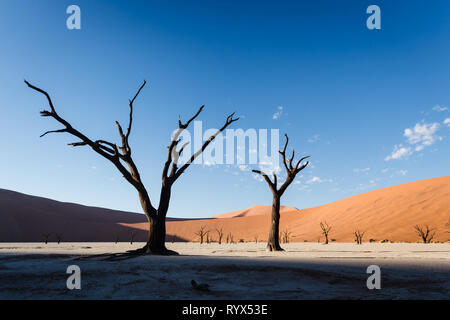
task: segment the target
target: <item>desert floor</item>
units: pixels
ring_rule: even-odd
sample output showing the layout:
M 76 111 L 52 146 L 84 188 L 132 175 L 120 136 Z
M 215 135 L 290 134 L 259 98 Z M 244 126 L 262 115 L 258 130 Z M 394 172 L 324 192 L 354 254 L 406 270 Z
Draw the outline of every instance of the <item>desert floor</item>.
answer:
M 394 243 L 367 243 L 360 245 L 348 243 L 334 243 L 326 245 L 315 243 L 291 243 L 282 245 L 287 251 L 274 253 L 266 252 L 264 243 L 211 244 L 187 243 L 167 243 L 168 248 L 175 250 L 181 255 L 168 257 L 145 256 L 123 261 L 74 260 L 74 257 L 101 253 L 120 252 L 139 247 L 144 244 L 107 243 L 48 243 L 0 243 L 0 299 L 450 299 L 450 243 L 438 244 Z M 68 266 L 76 264 L 81 268 L 81 290 L 67 290 L 66 281 L 69 276 L 66 272 Z M 368 290 L 366 280 L 371 275 L 366 272 L 368 265 L 378 265 L 381 269 L 381 290 Z M 210 292 L 195 291 L 190 284 L 192 279 L 210 285 Z

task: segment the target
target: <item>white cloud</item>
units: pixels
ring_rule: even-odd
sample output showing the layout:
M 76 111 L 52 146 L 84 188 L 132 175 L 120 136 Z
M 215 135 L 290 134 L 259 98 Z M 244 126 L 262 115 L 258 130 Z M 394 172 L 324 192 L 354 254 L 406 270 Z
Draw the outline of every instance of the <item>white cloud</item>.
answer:
M 438 140 L 442 139 L 436 135 L 436 133 L 440 126 L 438 122 L 430 124 L 424 123 L 422 124 L 418 123 L 412 128 L 408 128 L 404 130 L 404 135 L 407 139 L 409 144 L 413 145 L 417 145 L 415 149 L 416 151 L 420 151 L 427 146 L 434 144 Z
M 438 105 L 435 106 L 431 109 L 438 112 L 449 111 L 449 108 L 447 107 L 445 107 Z
M 408 170 L 400 170 L 396 171 L 396 173 L 397 175 L 406 176 L 406 175 L 408 172 Z
M 274 120 L 278 120 L 281 116 L 283 113 L 283 106 L 278 106 L 277 109 L 278 111 L 273 114 L 272 119 Z
M 239 165 L 238 168 L 242 171 L 248 171 L 251 169 L 246 165 Z
M 389 170 L 389 168 L 385 168 L 380 171 L 383 173 L 387 173 Z
M 401 144 L 393 146 L 395 147 L 391 154 L 385 157 L 385 161 L 387 161 L 404 158 L 410 155 L 414 152 L 418 152 L 423 150 L 426 147 L 433 145 L 437 141 L 443 140 L 442 138 L 436 134 L 440 127 L 440 125 L 438 122 L 432 123 L 426 123 L 422 121 L 422 123 L 417 123 L 414 127 L 405 129 L 403 134 L 407 141 L 407 143 L 411 145 L 411 147 L 404 146 Z
M 316 134 L 314 135 L 306 141 L 310 143 L 315 143 L 319 141 L 320 139 L 320 135 Z
M 331 179 L 323 179 L 319 177 L 315 176 L 310 179 L 306 181 L 306 184 L 320 183 L 327 182 L 333 182 L 333 180 Z
M 449 128 L 450 126 L 450 118 L 446 118 L 443 122 L 445 126 L 446 124 Z
M 368 168 L 355 168 L 354 167 L 353 172 L 358 173 L 367 173 L 372 169 Z
M 406 157 L 412 154 L 411 148 L 407 147 L 403 147 L 402 145 L 395 145 L 391 155 L 385 157 L 385 161 L 396 160 Z
M 281 167 L 276 163 L 262 161 L 258 163 L 259 169 L 264 172 L 268 175 L 272 175 L 273 173 L 277 174 L 281 171 Z
M 315 176 L 316 177 L 314 177 L 310 179 L 305 183 L 309 184 L 314 183 L 320 183 L 324 181 L 320 178 Z

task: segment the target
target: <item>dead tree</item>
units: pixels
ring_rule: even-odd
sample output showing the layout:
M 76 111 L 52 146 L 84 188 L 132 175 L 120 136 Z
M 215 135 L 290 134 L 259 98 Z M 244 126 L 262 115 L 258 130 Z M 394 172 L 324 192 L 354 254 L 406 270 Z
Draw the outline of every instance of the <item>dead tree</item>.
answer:
M 273 173 L 273 182 L 267 174 L 259 170 L 252 170 L 253 172 L 261 175 L 268 184 L 273 196 L 272 207 L 271 222 L 271 226 L 268 240 L 267 249 L 270 251 L 280 251 L 284 250 L 280 247 L 279 240 L 279 232 L 280 210 L 280 203 L 281 197 L 289 186 L 294 180 L 297 174 L 304 169 L 309 163 L 300 164 L 306 159 L 310 157 L 308 156 L 301 158 L 295 165 L 293 164 L 295 153 L 293 149 L 291 159 L 286 159 L 286 151 L 289 140 L 287 134 L 285 134 L 286 142 L 283 150 L 278 152 L 282 155 L 283 162 L 287 176 L 285 181 L 278 190 L 277 187 L 277 177 L 275 173 Z
M 450 228 L 450 218 L 445 224 L 445 225 L 449 230 Z M 447 231 L 447 233 L 450 233 L 450 231 Z
M 329 226 L 324 220 L 324 222 L 320 222 L 320 227 L 325 238 L 325 244 L 328 244 L 329 242 L 328 236 L 332 228 L 333 227 Z
M 232 233 L 229 233 L 227 236 L 227 243 L 232 243 L 230 244 L 234 243 L 234 238 Z
M 416 232 L 419 236 L 422 239 L 423 243 L 430 243 L 434 237 L 436 233 L 434 228 L 431 228 L 427 225 L 424 226 L 424 227 L 417 225 L 414 228 Z
M 115 237 L 115 244 L 117 244 L 119 240 L 119 236 L 117 234 Z
M 51 117 L 61 124 L 64 128 L 45 132 L 41 137 L 51 133 L 67 133 L 79 139 L 79 141 L 68 144 L 74 147 L 87 146 L 113 164 L 121 174 L 137 191 L 142 209 L 146 216 L 149 225 L 147 242 L 144 247 L 129 254 L 143 254 L 147 253 L 164 255 L 177 254 L 165 247 L 166 229 L 165 223 L 170 201 L 172 186 L 191 164 L 207 147 L 218 135 L 239 118 L 234 118 L 234 113 L 228 116 L 223 126 L 210 136 L 196 152 L 192 154 L 186 163 L 179 165 L 178 161 L 187 143 L 178 148 L 180 141 L 179 137 L 199 115 L 205 107 L 201 106 L 194 116 L 184 123 L 179 119 L 178 128 L 173 135 L 168 148 L 168 155 L 162 171 L 162 181 L 159 204 L 156 208 L 150 200 L 148 192 L 141 178 L 140 173 L 132 157 L 132 152 L 129 139 L 131 133 L 133 117 L 133 106 L 134 102 L 146 84 L 145 80 L 129 103 L 129 122 L 125 132 L 117 120 L 115 123 L 122 143 L 118 144 L 101 139 L 93 140 L 76 129 L 67 121 L 58 114 L 48 93 L 24 80 L 28 87 L 44 95 L 48 102 L 50 109 L 41 111 L 41 115 L 45 117 Z
M 131 231 L 130 236 L 130 244 L 132 245 L 136 234 L 135 233 L 134 231 Z
M 48 240 L 51 234 L 50 233 L 46 233 L 42 235 L 44 239 L 45 244 L 48 244 Z
M 60 243 L 62 239 L 62 234 L 56 234 L 57 242 L 57 244 L 61 244 Z
M 355 237 L 355 241 L 358 245 L 362 244 L 363 240 L 363 235 L 364 237 L 365 232 L 361 232 L 358 228 L 354 233 Z
M 194 234 L 197 235 L 200 239 L 200 244 L 203 244 L 204 240 L 204 238 L 210 233 L 208 232 L 210 231 L 206 230 L 206 226 L 201 226 L 199 230 Z
M 258 235 L 255 235 L 254 238 L 256 245 L 258 242 Z
M 216 229 L 215 229 L 218 235 L 218 244 L 221 244 L 224 232 L 223 234 L 223 227 L 216 227 Z
M 289 232 L 287 229 L 283 231 L 282 234 L 282 239 L 284 243 L 289 243 L 290 235 L 293 233 Z

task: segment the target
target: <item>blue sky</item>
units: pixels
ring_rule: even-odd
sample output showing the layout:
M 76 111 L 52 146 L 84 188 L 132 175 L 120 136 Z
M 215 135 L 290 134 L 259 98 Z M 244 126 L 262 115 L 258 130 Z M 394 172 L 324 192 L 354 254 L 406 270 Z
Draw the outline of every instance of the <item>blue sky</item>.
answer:
M 141 212 L 136 193 L 111 164 L 88 149 L 67 147 L 73 138 L 62 133 L 39 138 L 40 133 L 59 127 L 56 121 L 38 116 L 46 101 L 23 84 L 24 78 L 50 92 L 59 114 L 93 139 L 102 138 L 119 142 L 113 121 L 118 120 L 125 126 L 128 114 L 128 101 L 145 78 L 149 84 L 136 101 L 134 127 L 131 138 L 134 157 L 155 204 L 159 196 L 161 172 L 171 132 L 177 126 L 178 114 L 186 119 L 204 103 L 206 107 L 200 118 L 206 128 L 219 127 L 229 113 L 236 111 L 242 117 L 232 128 L 278 129 L 289 134 L 291 146 L 300 154 L 310 154 L 312 164 L 285 194 L 281 204 L 304 208 L 323 204 L 363 192 L 416 180 L 448 175 L 450 159 L 449 137 L 450 99 L 450 65 L 448 57 L 450 46 L 450 3 L 445 1 L 182 1 L 42 1 L 0 0 L 0 141 L 2 145 L 0 161 L 0 187 L 30 194 L 89 205 Z M 214 166 L 192 165 L 174 186 L 169 215 L 179 217 L 203 217 L 260 204 L 271 204 L 271 195 L 267 185 L 236 166 Z M 82 30 L 68 30 L 66 8 L 75 3 L 81 8 Z M 366 8 L 374 3 L 381 8 L 381 30 L 368 30 Z

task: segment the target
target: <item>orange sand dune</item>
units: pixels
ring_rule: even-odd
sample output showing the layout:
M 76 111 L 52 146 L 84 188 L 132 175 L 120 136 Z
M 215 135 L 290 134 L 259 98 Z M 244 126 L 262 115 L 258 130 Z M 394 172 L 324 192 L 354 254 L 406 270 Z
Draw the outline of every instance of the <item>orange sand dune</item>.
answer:
M 450 219 L 450 176 L 413 182 L 381 189 L 351 197 L 325 205 L 309 209 L 285 211 L 281 212 L 280 232 L 287 229 L 292 235 L 291 241 L 318 241 L 320 234 L 319 222 L 325 221 L 332 226 L 330 237 L 340 242 L 354 242 L 353 233 L 357 228 L 366 232 L 364 238 L 367 242 L 369 239 L 414 242 L 419 240 L 413 228 L 415 224 L 423 225 L 427 224 L 437 229 L 436 240 L 443 241 L 448 241 L 450 237 L 449 229 L 445 227 L 445 223 Z M 258 207 L 264 214 L 258 215 L 254 212 L 249 216 L 233 218 L 209 219 L 190 221 L 173 221 L 167 223 L 167 233 L 191 241 L 198 241 L 195 233 L 203 224 L 211 231 L 212 239 L 217 239 L 216 227 L 223 227 L 224 233 L 232 233 L 235 241 L 253 241 L 255 236 L 262 240 L 267 240 L 270 220 L 270 207 Z
M 261 215 L 263 215 L 271 213 L 271 206 L 257 205 L 254 206 L 249 208 L 217 215 L 210 217 L 213 218 L 224 218 L 243 217 Z M 294 207 L 286 206 L 281 206 L 280 211 L 282 213 L 292 211 L 298 211 L 298 209 Z
M 299 210 L 292 207 L 282 207 L 280 231 L 288 230 L 291 234 L 291 241 L 318 241 L 320 234 L 319 222 L 326 221 L 333 228 L 329 237 L 340 242 L 354 242 L 353 233 L 357 228 L 365 232 L 365 242 L 370 239 L 414 242 L 419 240 L 413 229 L 415 224 L 423 225 L 428 224 L 437 229 L 436 241 L 448 241 L 450 237 L 449 229 L 444 226 L 450 218 L 450 176 L 446 176 L 399 185 L 362 194 L 314 208 Z M 121 241 L 128 241 L 132 231 L 136 234 L 135 241 L 145 240 L 147 227 L 146 218 L 141 214 L 118 211 L 59 202 L 0 189 L 0 242 L 27 241 L 42 241 L 42 233 L 52 233 L 51 241 L 55 241 L 55 233 L 61 233 L 64 241 L 113 241 L 118 235 Z M 235 241 L 254 241 L 256 236 L 260 242 L 266 240 L 269 228 L 271 206 L 256 206 L 251 208 L 218 215 L 208 219 L 172 219 L 167 222 L 168 240 L 199 241 L 195 234 L 203 224 L 211 231 L 211 237 L 217 241 L 216 227 L 222 227 L 225 234 L 232 233 Z

